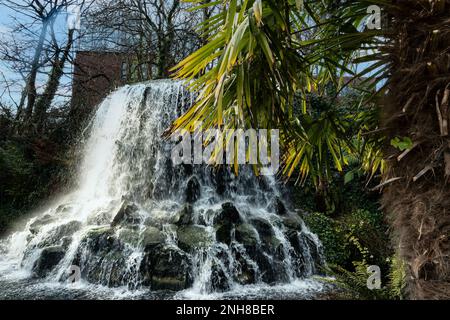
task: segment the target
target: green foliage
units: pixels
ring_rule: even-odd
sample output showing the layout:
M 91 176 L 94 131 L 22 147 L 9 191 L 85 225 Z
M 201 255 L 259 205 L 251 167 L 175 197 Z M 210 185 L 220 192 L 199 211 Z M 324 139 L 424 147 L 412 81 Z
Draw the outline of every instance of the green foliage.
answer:
M 367 281 L 370 275 L 366 270 L 371 265 L 365 261 L 352 262 L 354 267 L 352 271 L 337 265 L 330 264 L 325 268 L 328 275 L 333 277 L 333 279 L 325 278 L 323 280 L 336 285 L 342 290 L 340 294 L 342 298 L 362 300 L 399 300 L 403 299 L 405 295 L 406 279 L 405 262 L 395 256 L 387 260 L 391 261 L 390 267 L 387 271 L 387 276 L 382 278 L 381 289 L 369 289 L 367 285 Z
M 386 226 L 383 220 L 382 214 L 378 211 L 372 212 L 363 209 L 353 210 L 350 214 L 345 214 L 333 219 L 326 214 L 322 213 L 315 213 L 304 216 L 305 222 L 313 232 L 317 234 L 324 246 L 325 257 L 328 263 L 342 266 L 346 268 L 352 269 L 353 261 L 366 261 L 372 264 L 378 265 L 384 270 L 388 270 L 388 262 L 385 260 L 392 255 L 389 245 L 389 240 L 386 234 Z
M 354 271 L 350 271 L 338 265 L 328 265 L 326 269 L 327 273 L 335 279 L 328 281 L 336 285 L 344 291 L 341 294 L 343 298 L 349 299 L 366 300 L 385 300 L 390 298 L 389 291 L 387 288 L 383 287 L 380 289 L 369 289 L 367 285 L 367 281 L 370 275 L 367 271 L 369 264 L 364 261 L 362 262 L 354 262 Z
M 400 151 L 404 151 L 411 148 L 413 145 L 411 138 L 407 137 L 399 138 L 401 137 L 395 137 L 395 138 L 391 140 L 391 145 L 400 150 Z
M 194 131 L 197 122 L 201 121 L 204 129 L 222 127 L 232 134 L 234 129 L 251 127 L 255 128 L 280 129 L 284 153 L 284 173 L 289 176 L 297 173 L 302 181 L 310 174 L 316 181 L 331 177 L 331 167 L 341 172 L 347 161 L 347 156 L 351 143 L 347 134 L 349 121 L 360 117 L 347 119 L 334 112 L 323 112 L 316 118 L 307 105 L 308 95 L 313 92 L 321 96 L 327 95 L 328 87 L 331 83 L 337 93 L 345 87 L 344 75 L 362 77 L 373 71 L 372 79 L 379 80 L 385 75 L 385 64 L 378 54 L 362 54 L 369 46 L 373 47 L 380 43 L 378 36 L 383 32 L 376 30 L 363 30 L 362 25 L 367 15 L 367 4 L 385 1 L 347 1 L 345 10 L 339 10 L 334 1 L 314 1 L 310 2 L 261 0 L 226 0 L 222 2 L 199 5 L 199 9 L 212 5 L 218 5 L 217 13 L 200 26 L 209 42 L 178 64 L 173 70 L 176 77 L 187 80 L 190 87 L 199 93 L 196 103 L 182 116 L 174 122 L 168 133 L 181 129 Z M 359 73 L 351 69 L 350 65 L 364 62 L 368 67 Z M 376 146 L 364 142 L 361 146 L 374 148 Z M 375 88 L 377 81 L 364 82 Z M 293 103 L 295 99 L 300 100 L 298 104 Z M 376 149 L 371 155 L 378 155 Z
M 4 138 L 0 143 L 0 179 L 1 183 L 0 190 L 0 234 L 6 231 L 8 226 L 29 210 L 39 204 L 40 201 L 50 195 L 52 191 L 52 185 L 57 179 L 59 173 L 64 168 L 61 163 L 53 161 L 47 162 L 42 162 L 36 157 L 36 153 L 30 145 L 27 140 L 8 140 Z
M 406 279 L 406 263 L 396 255 L 391 258 L 391 266 L 389 276 L 389 292 L 391 297 L 398 299 L 402 299 L 405 297 Z
M 347 249 L 347 245 L 345 237 L 345 234 L 338 223 L 324 214 L 320 213 L 313 213 L 305 216 L 304 219 L 311 231 L 317 234 L 324 247 L 324 253 L 326 261 L 333 264 L 345 265 L 350 257 L 349 251 Z

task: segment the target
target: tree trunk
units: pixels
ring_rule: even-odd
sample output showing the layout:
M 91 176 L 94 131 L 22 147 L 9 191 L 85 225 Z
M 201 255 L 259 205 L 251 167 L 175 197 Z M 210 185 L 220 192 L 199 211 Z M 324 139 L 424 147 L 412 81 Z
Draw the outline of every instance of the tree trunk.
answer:
M 36 80 L 38 71 L 40 66 L 39 61 L 41 57 L 43 49 L 45 39 L 49 25 L 51 23 L 52 23 L 51 18 L 47 20 L 44 20 L 37 46 L 36 46 L 30 72 L 27 78 L 25 89 L 27 98 L 27 102 L 25 110 L 24 119 L 23 118 L 25 124 L 30 120 L 32 115 L 37 93 L 36 90 Z
M 57 51 L 56 57 L 51 71 L 49 77 L 48 81 L 43 94 L 40 97 L 36 103 L 34 116 L 33 121 L 36 126 L 37 133 L 43 133 L 44 125 L 46 121 L 46 113 L 48 108 L 51 104 L 55 96 L 59 86 L 61 78 L 64 73 L 64 67 L 66 62 L 68 58 L 72 47 L 74 30 L 69 30 L 68 37 L 68 41 L 61 56 Z
M 385 50 L 389 57 L 391 65 L 391 74 L 386 104 L 383 108 L 383 125 L 387 130 L 389 138 L 384 149 L 389 168 L 384 176 L 384 180 L 398 177 L 402 179 L 391 184 L 384 190 L 383 204 L 391 223 L 396 249 L 408 265 L 408 288 L 411 299 L 450 299 L 450 188 L 449 181 L 450 175 L 449 164 L 450 140 L 448 127 L 449 117 L 450 73 L 450 35 L 449 22 L 450 0 L 393 0 L 394 7 L 387 8 L 391 23 L 388 27 L 393 36 Z M 414 143 L 409 151 L 403 152 L 388 144 L 394 137 L 410 137 Z

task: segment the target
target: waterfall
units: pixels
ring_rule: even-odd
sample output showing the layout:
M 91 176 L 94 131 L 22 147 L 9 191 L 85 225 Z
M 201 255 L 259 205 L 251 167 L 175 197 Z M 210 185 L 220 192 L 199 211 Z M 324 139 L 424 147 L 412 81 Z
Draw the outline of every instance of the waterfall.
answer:
M 291 212 L 274 177 L 256 177 L 250 169 L 243 168 L 237 178 L 229 169 L 218 169 L 202 165 L 173 165 L 171 158 L 172 142 L 162 139 L 161 135 L 174 119 L 193 103 L 194 97 L 178 82 L 163 80 L 123 87 L 109 95 L 101 104 L 88 128 L 89 136 L 83 144 L 83 154 L 73 191 L 62 197 L 51 208 L 28 221 L 25 227 L 0 243 L 0 273 L 5 277 L 19 277 L 57 283 L 77 280 L 110 288 L 125 287 L 131 291 L 146 288 L 152 291 L 164 290 L 177 291 L 186 290 L 200 294 L 212 294 L 249 286 L 286 284 L 313 276 L 322 262 L 321 245 L 316 236 L 309 231 L 298 214 Z M 80 279 L 71 278 L 70 271 L 79 270 Z

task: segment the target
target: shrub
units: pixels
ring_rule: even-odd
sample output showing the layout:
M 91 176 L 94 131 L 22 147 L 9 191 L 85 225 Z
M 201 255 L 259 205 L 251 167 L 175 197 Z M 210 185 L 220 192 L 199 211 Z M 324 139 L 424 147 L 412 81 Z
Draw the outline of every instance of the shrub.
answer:
M 346 247 L 347 245 L 345 237 L 345 234 L 338 223 L 324 214 L 320 213 L 312 213 L 303 218 L 311 231 L 317 234 L 323 245 L 325 258 L 328 263 L 344 265 L 348 262 L 349 257 L 349 253 Z

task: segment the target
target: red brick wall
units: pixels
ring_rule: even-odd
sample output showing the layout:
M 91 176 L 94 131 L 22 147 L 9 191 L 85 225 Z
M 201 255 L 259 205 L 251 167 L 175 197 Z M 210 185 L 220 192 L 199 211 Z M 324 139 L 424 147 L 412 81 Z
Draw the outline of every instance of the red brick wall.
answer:
M 126 83 L 121 78 L 121 67 L 123 62 L 126 62 L 126 56 L 122 54 L 103 52 L 91 52 L 81 51 L 76 53 L 73 82 L 72 102 L 79 107 L 87 108 L 91 109 L 101 102 L 109 93 L 108 92 Z
M 72 131 L 76 132 L 82 128 L 95 110 L 95 108 L 114 89 L 125 84 L 127 79 L 121 80 L 121 73 L 122 63 L 127 62 L 127 56 L 123 54 L 108 52 L 100 52 L 78 51 L 75 58 L 72 91 L 71 110 L 69 122 Z

